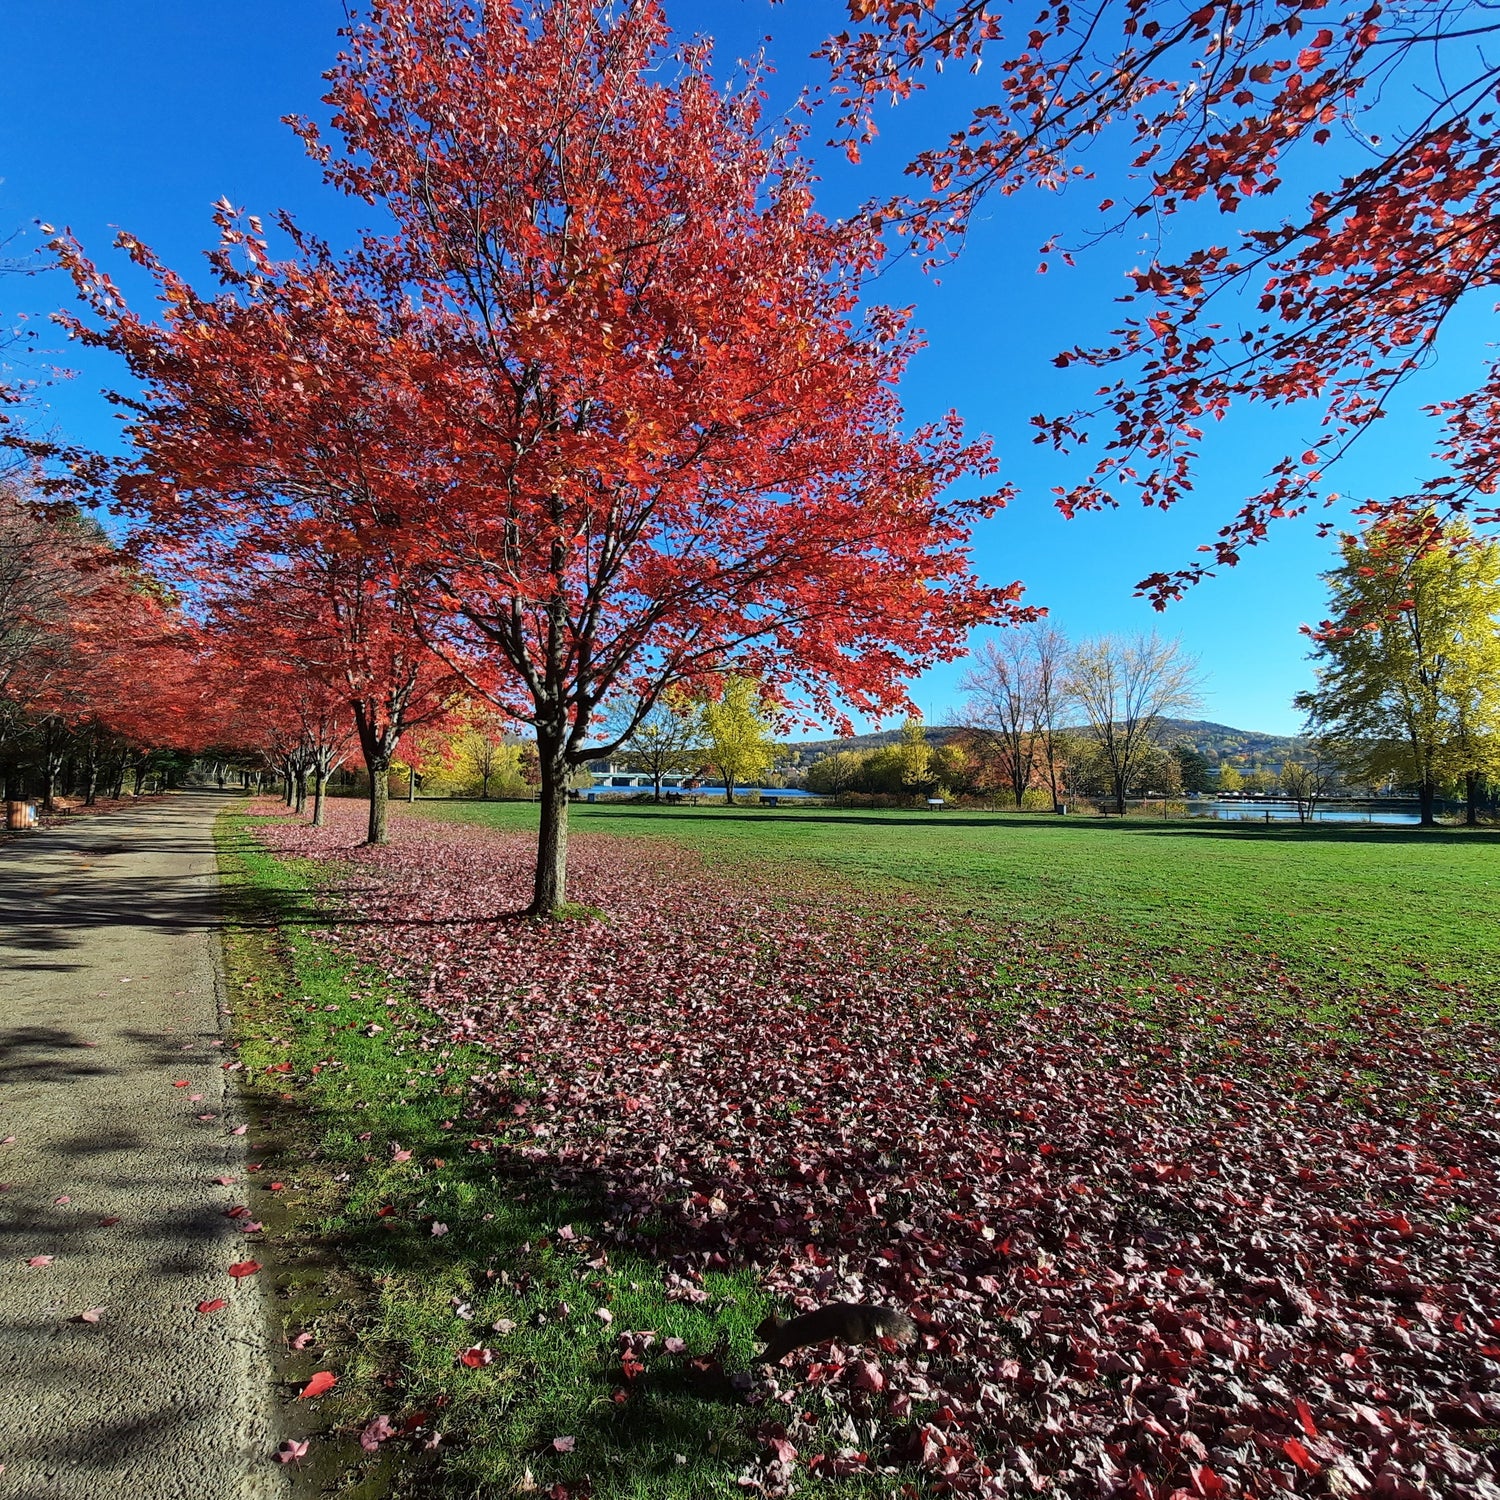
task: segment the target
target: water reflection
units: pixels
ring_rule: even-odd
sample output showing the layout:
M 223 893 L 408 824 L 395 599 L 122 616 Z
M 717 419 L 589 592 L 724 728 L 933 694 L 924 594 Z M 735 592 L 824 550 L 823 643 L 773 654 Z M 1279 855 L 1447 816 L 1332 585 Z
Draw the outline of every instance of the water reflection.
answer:
M 1284 800 L 1263 800 L 1213 799 L 1189 801 L 1188 806 L 1191 815 L 1227 820 L 1280 821 L 1299 821 L 1296 802 Z M 1418 825 L 1421 819 L 1416 811 L 1401 811 L 1356 804 L 1333 804 L 1317 806 L 1313 814 L 1314 822 L 1363 823 L 1378 825 Z

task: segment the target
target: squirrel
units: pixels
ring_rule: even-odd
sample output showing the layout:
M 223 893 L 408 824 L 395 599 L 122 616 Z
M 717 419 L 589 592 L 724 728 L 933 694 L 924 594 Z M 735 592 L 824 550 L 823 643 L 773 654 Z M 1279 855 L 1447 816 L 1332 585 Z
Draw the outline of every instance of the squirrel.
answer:
M 917 1326 L 905 1313 L 885 1307 L 837 1302 L 785 1321 L 772 1314 L 760 1324 L 756 1334 L 766 1342 L 766 1348 L 759 1357 L 761 1361 L 774 1364 L 794 1350 L 834 1340 L 848 1344 L 869 1343 L 880 1337 L 890 1338 L 902 1347 L 911 1344 L 917 1337 Z

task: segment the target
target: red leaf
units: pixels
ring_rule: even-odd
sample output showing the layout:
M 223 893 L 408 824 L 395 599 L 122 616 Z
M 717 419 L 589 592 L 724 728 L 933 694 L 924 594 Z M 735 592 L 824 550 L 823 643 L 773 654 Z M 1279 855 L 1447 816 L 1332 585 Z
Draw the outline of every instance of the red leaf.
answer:
M 1316 1474 L 1321 1473 L 1321 1466 L 1314 1460 L 1305 1446 L 1298 1439 L 1288 1438 L 1282 1445 L 1283 1450 L 1289 1458 L 1307 1473 Z
M 220 1298 L 201 1302 L 197 1305 L 196 1311 L 202 1315 L 207 1315 L 224 1309 L 228 1304 L 225 1299 Z
M 248 1260 L 236 1263 L 228 1267 L 228 1274 L 238 1280 L 258 1273 L 262 1268 L 261 1264 L 253 1260 Z
M 299 1400 L 319 1397 L 332 1389 L 337 1383 L 338 1377 L 333 1373 L 326 1371 L 317 1371 L 300 1392 L 298 1398 Z

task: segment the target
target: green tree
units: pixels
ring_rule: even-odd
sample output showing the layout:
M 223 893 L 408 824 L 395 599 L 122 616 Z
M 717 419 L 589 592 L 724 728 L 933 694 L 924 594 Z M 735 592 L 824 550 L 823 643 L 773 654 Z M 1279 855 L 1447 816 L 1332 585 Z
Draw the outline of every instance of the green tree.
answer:
M 1207 792 L 1214 787 L 1213 769 L 1206 757 L 1190 744 L 1180 743 L 1172 749 L 1171 753 L 1177 764 L 1180 783 L 1183 791 L 1189 794 Z
M 865 790 L 862 783 L 866 765 L 870 758 L 870 752 L 850 749 L 824 756 L 808 767 L 805 776 L 807 789 L 820 795 L 836 796 L 848 791 Z
M 1218 790 L 1222 793 L 1238 793 L 1244 791 L 1244 778 L 1239 769 L 1231 763 L 1225 762 L 1218 767 Z
M 757 777 L 774 763 L 778 751 L 757 683 L 747 677 L 732 674 L 725 680 L 721 698 L 703 702 L 701 709 L 702 728 L 711 763 L 725 781 L 727 803 L 733 805 L 735 787 Z
M 1345 744 L 1349 772 L 1373 782 L 1388 774 L 1418 788 L 1421 823 L 1435 822 L 1435 799 L 1443 784 L 1462 781 L 1467 792 L 1470 822 L 1476 820 L 1479 782 L 1495 770 L 1500 728 L 1500 544 L 1479 540 L 1462 527 L 1443 533 L 1430 515 L 1383 521 L 1342 540 L 1342 564 L 1324 576 L 1330 588 L 1331 615 L 1316 631 L 1317 688 L 1296 697 L 1313 731 Z
M 1343 749 L 1322 741 L 1313 742 L 1303 758 L 1287 760 L 1281 768 L 1278 780 L 1280 790 L 1296 804 L 1299 821 L 1305 824 L 1314 820 L 1318 805 L 1334 791 L 1340 779 L 1338 765 L 1344 754 Z

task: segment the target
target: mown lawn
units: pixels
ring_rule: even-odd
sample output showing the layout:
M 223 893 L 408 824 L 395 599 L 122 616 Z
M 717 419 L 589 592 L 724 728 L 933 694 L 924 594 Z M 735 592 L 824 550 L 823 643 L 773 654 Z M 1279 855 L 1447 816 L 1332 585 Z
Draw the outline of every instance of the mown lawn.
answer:
M 1309 978 L 1422 990 L 1432 981 L 1465 986 L 1480 1004 L 1500 999 L 1500 833 L 1485 830 L 1239 825 L 1184 821 L 1069 819 L 991 813 L 697 808 L 580 804 L 571 811 L 575 833 L 666 838 L 736 867 L 810 864 L 862 884 L 910 886 L 992 920 L 1080 933 L 1097 949 L 1114 939 L 1134 950 L 1165 944 L 1207 955 L 1226 945 L 1275 954 L 1285 968 Z M 432 802 L 417 805 L 422 816 L 475 822 L 510 831 L 535 826 L 535 808 L 525 803 Z

